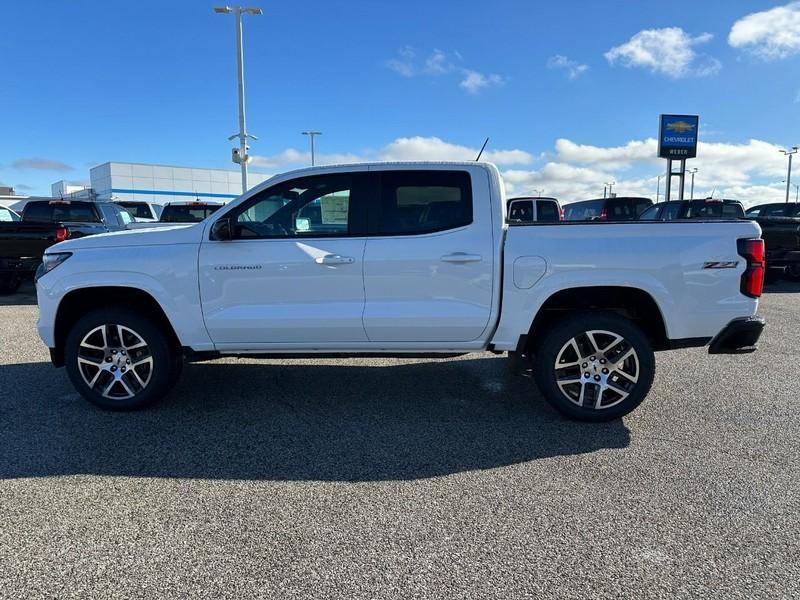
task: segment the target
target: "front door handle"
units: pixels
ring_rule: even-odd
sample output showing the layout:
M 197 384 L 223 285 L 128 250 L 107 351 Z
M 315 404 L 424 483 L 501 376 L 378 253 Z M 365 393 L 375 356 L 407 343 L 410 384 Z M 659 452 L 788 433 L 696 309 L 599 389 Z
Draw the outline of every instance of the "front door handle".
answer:
M 481 255 L 464 253 L 465 252 L 457 252 L 441 256 L 441 261 L 453 263 L 459 263 L 480 262 L 482 259 Z
M 317 257 L 314 259 L 317 264 L 326 265 L 332 265 L 351 264 L 355 262 L 355 258 L 336 254 L 329 254 Z

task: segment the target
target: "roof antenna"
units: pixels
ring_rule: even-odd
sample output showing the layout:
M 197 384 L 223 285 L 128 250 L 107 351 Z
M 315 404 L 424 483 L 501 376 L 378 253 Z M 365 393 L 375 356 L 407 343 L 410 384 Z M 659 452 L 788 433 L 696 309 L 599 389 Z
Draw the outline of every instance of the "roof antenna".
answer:
M 484 142 L 475 160 L 476 162 L 480 160 L 482 154 L 490 138 L 488 137 L 487 137 Z

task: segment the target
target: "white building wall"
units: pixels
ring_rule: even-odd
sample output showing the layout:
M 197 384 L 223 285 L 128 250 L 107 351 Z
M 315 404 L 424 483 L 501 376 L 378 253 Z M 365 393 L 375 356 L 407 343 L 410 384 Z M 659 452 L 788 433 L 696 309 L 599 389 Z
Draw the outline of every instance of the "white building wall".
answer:
M 108 199 L 112 197 L 122 200 L 141 200 L 162 204 L 178 201 L 190 201 L 198 198 L 203 200 L 229 201 L 241 195 L 241 175 L 240 171 L 132 163 L 109 162 L 90 169 L 91 185 L 98 195 L 98 199 Z M 252 188 L 272 176 L 256 173 L 248 173 L 248 182 Z

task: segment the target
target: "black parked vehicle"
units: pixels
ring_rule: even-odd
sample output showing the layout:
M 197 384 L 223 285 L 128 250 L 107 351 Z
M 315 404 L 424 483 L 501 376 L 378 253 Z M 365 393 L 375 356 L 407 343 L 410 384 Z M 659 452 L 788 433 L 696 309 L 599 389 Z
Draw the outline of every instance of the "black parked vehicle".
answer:
M 752 218 L 761 226 L 765 249 L 765 261 L 768 269 L 784 269 L 787 276 L 796 281 L 800 281 L 800 203 L 784 203 L 763 204 L 747 210 L 747 216 Z
M 701 199 L 703 200 L 674 200 L 657 204 L 647 209 L 639 216 L 639 220 L 656 220 L 665 221 L 695 219 L 704 220 L 724 220 L 745 218 L 745 213 L 742 205 L 739 201 L 729 200 Z
M 66 239 L 113 231 L 124 230 L 133 219 L 128 212 L 112 203 L 105 202 L 36 200 L 26 203 L 20 219 L 0 222 L 0 293 L 13 293 L 19 286 L 23 278 L 36 271 L 46 249 L 52 245 Z
M 611 197 L 576 202 L 564 205 L 564 221 L 630 221 L 637 220 L 640 214 L 654 204 L 649 198 L 635 197 Z
M 793 203 L 781 202 L 779 203 L 771 203 L 759 205 L 749 208 L 746 212 L 746 217 L 751 218 L 787 217 L 800 217 L 800 203 Z

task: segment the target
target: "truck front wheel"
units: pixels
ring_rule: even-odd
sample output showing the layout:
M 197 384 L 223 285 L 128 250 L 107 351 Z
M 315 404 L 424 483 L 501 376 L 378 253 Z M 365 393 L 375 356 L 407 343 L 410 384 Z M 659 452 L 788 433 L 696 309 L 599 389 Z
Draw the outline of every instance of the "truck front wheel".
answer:
M 149 318 L 131 310 L 122 309 L 96 309 L 83 317 L 70 329 L 65 344 L 65 364 L 68 375 L 75 388 L 89 401 L 102 408 L 112 410 L 132 410 L 141 408 L 163 397 L 176 382 L 181 358 L 174 350 L 167 335 Z
M 536 346 L 533 370 L 536 382 L 548 403 L 560 412 L 570 418 L 587 421 L 608 421 L 627 415 L 644 400 L 652 384 L 655 372 L 655 357 L 649 341 L 639 328 L 630 321 L 614 313 L 598 312 L 586 312 L 563 318 L 550 329 Z

